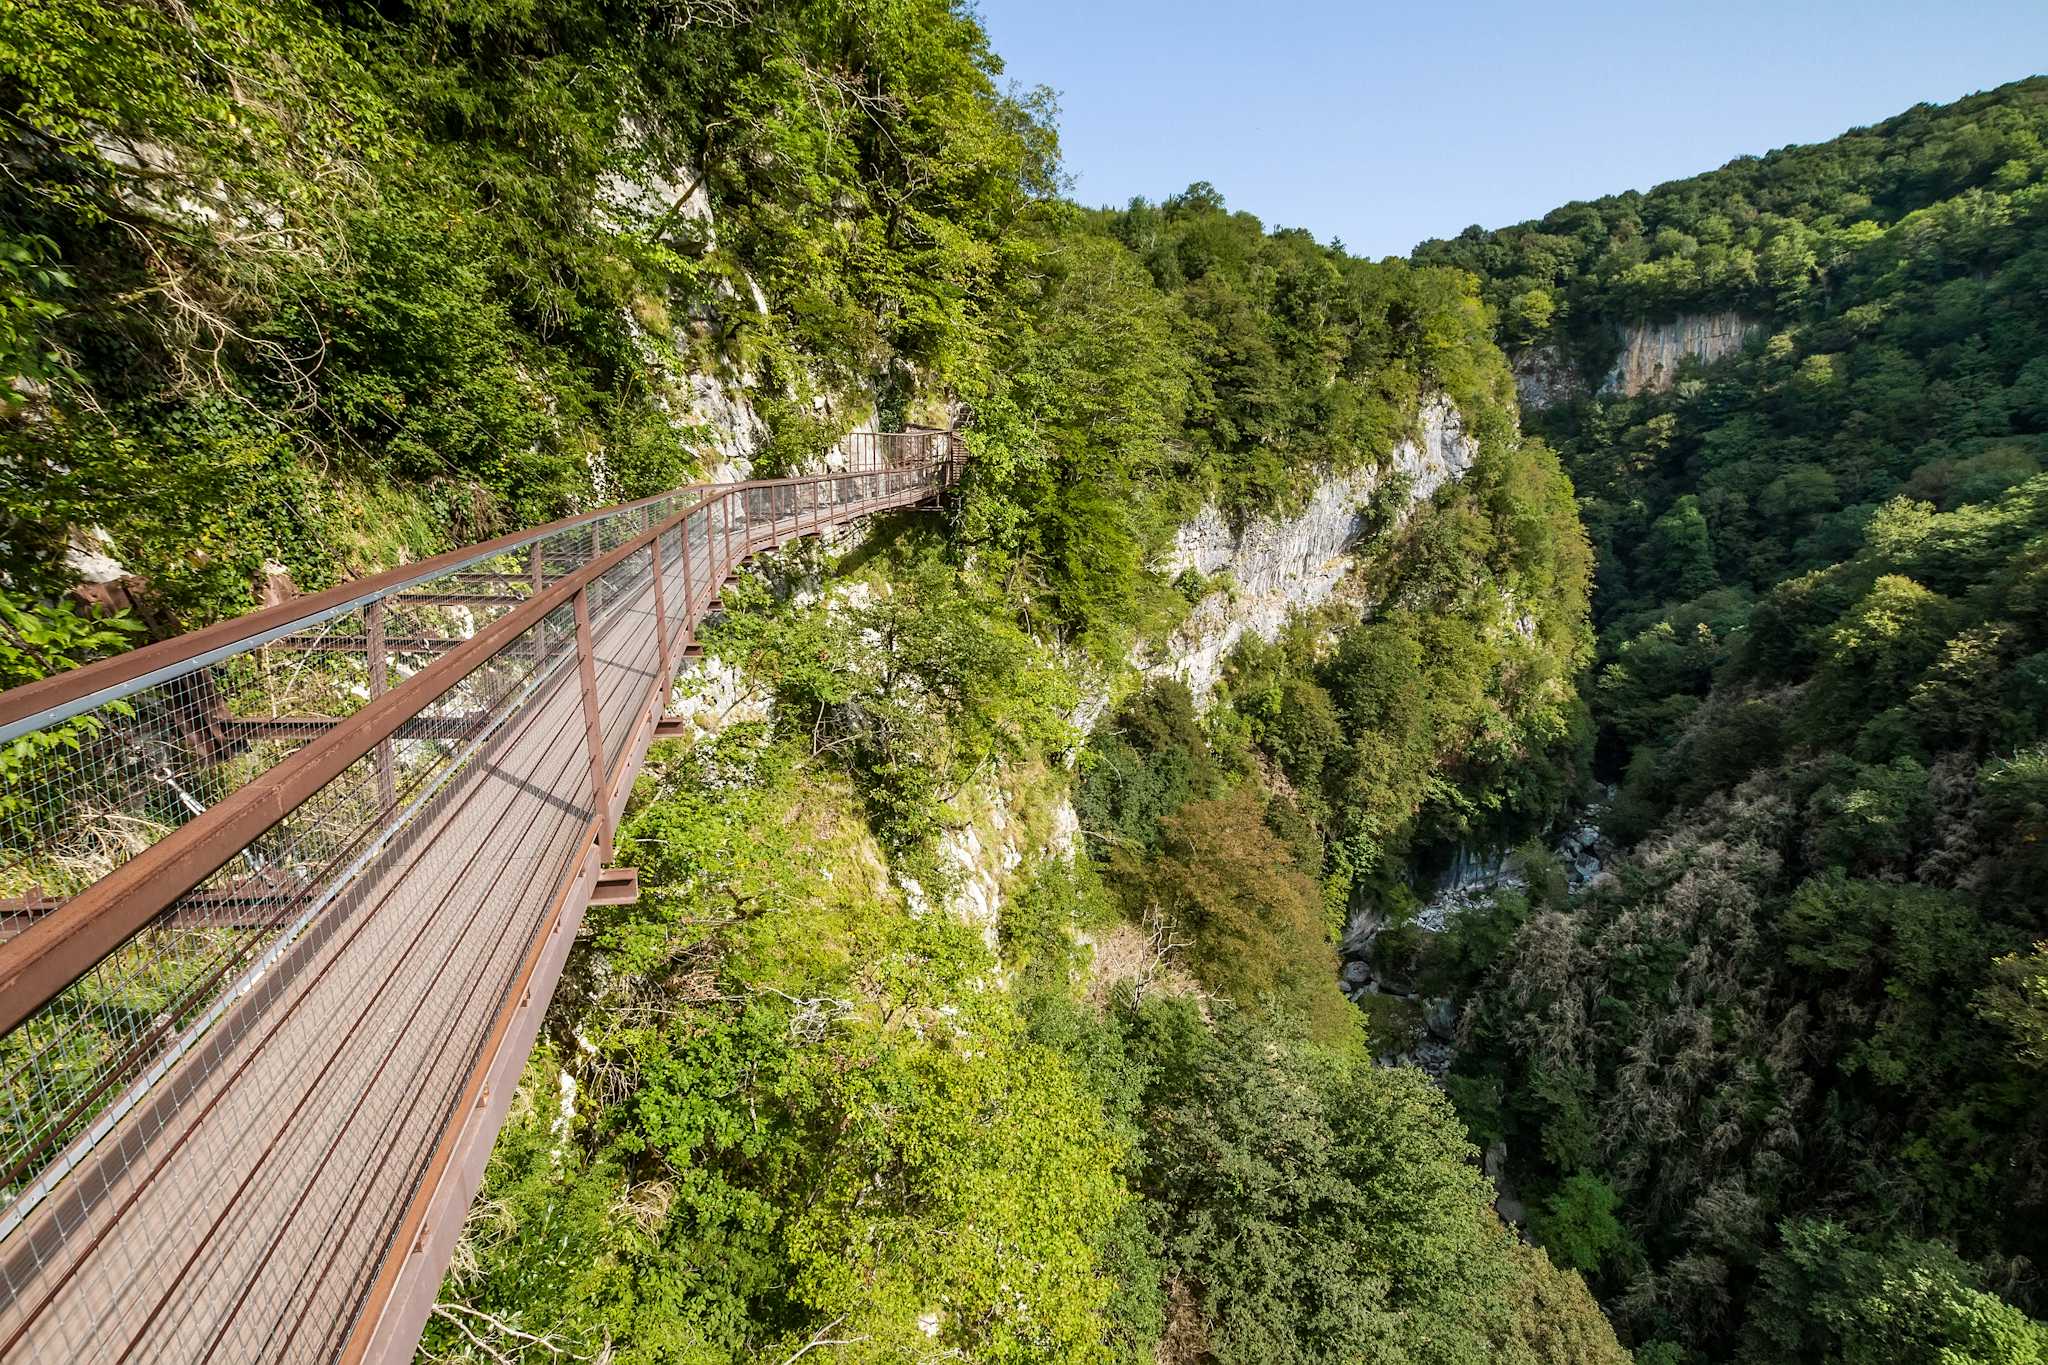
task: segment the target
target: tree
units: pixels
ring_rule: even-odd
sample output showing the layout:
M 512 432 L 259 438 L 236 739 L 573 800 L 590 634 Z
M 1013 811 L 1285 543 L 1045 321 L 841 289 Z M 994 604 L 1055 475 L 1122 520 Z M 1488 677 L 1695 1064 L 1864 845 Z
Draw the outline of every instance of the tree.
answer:
M 2039 1365 L 2048 1359 L 2048 1329 L 1978 1287 L 1974 1273 L 1945 1245 L 1899 1239 L 1884 1245 L 1857 1239 L 1839 1222 L 1805 1221 L 1785 1227 L 1783 1248 L 1765 1260 L 1758 1303 L 1743 1350 L 1743 1359 L 1770 1365 Z
M 1160 854 L 1145 878 L 1148 898 L 1190 937 L 1192 964 L 1205 985 L 1246 1008 L 1269 1009 L 1307 1028 L 1311 1036 L 1330 1044 L 1358 1043 L 1361 1018 L 1337 990 L 1337 957 L 1325 930 L 1321 897 L 1315 882 L 1295 866 L 1288 848 L 1266 822 L 1263 802 L 1250 788 L 1241 786 L 1218 798 L 1190 801 L 1163 822 Z
M 1708 524 L 1697 497 L 1688 494 L 1681 497 L 1651 525 L 1649 536 L 1637 554 L 1638 579 L 1666 600 L 1685 600 L 1699 596 L 1718 582 Z
M 1985 989 L 1981 1007 L 1986 1014 L 2011 1032 L 2017 1056 L 2024 1064 L 2035 1069 L 2048 1068 L 2048 942 L 2038 943 L 2030 955 L 2008 954 L 1994 965 L 1992 983 Z
M 1145 1185 L 1162 1208 L 1167 1259 L 1186 1282 L 1200 1287 L 1210 1350 L 1221 1365 L 1303 1365 L 1359 1361 L 1458 1363 L 1479 1359 L 1617 1365 L 1626 1359 L 1580 1283 L 1518 1246 L 1487 1207 L 1489 1193 L 1444 1099 L 1418 1071 L 1377 1069 L 1362 1058 L 1341 1060 L 1275 1033 L 1237 1012 L 1225 1011 L 1174 1089 L 1164 1094 L 1146 1150 Z
M 1558 309 L 1557 298 L 1549 289 L 1538 286 L 1509 299 L 1503 320 L 1508 340 L 1525 344 L 1539 340 L 1550 328 Z
M 1626 1231 L 1613 1212 L 1618 1202 L 1616 1192 L 1598 1177 L 1582 1173 L 1570 1176 L 1548 1200 L 1543 1211 L 1532 1220 L 1532 1228 L 1539 1242 L 1560 1267 L 1592 1274 L 1600 1270 L 1610 1254 L 1626 1242 Z

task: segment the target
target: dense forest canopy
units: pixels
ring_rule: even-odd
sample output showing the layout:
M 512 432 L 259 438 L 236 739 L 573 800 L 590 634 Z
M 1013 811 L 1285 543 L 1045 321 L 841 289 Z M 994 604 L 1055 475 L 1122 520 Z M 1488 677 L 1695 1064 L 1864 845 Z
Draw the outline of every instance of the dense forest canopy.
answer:
M 1535 224 L 1423 245 L 1416 259 L 1475 269 L 1510 346 L 1556 347 L 1595 384 L 1630 325 L 1729 309 L 1761 324 L 1742 354 L 1633 399 L 1603 390 L 1526 416 L 1563 454 L 1599 555 L 1593 700 L 1600 772 L 1620 784 L 1606 831 L 1625 850 L 1605 882 L 1571 904 L 1517 904 L 1521 927 L 1481 976 L 1453 1091 L 1476 1132 L 1505 1135 L 1549 1213 L 1536 1221 L 1554 1255 L 1592 1274 L 1627 1333 L 1678 1360 L 2038 1360 L 2041 1335 L 2013 1310 L 2045 1311 L 2048 1098 L 2038 1052 L 2048 919 L 2039 874 L 2047 729 L 2048 404 L 2048 82 L 2037 79 L 1666 186 L 1561 209 Z
M 708 379 L 760 416 L 755 471 L 793 469 L 859 421 L 960 423 L 973 461 L 948 515 L 888 521 L 851 554 L 787 558 L 734 589 L 706 644 L 732 680 L 728 722 L 654 754 L 618 843 L 643 899 L 592 911 L 495 1154 L 421 1357 L 480 1360 L 527 1350 L 629 1361 L 866 1360 L 1571 1363 L 1739 1361 L 2040 1363 L 2048 1117 L 2048 596 L 2048 83 L 2033 81 L 1688 180 L 1371 262 L 1228 207 L 1210 186 L 1102 211 L 1066 202 L 1050 99 L 1011 88 L 971 9 L 941 0 L 216 0 L 208 5 L 0 0 L 0 685 L 248 608 L 280 568 L 301 589 L 711 473 L 724 450 L 695 401 Z M 1381 470 L 1346 592 L 1232 651 L 1212 696 L 1138 668 L 1198 602 L 1231 601 L 1234 583 L 1162 570 L 1176 528 L 1206 504 L 1236 524 L 1299 510 L 1325 479 Z M 1405 976 L 1463 1011 L 1447 1086 L 1376 1062 L 1417 1028 L 1409 1000 L 1338 993 L 1338 935 L 1362 914 Z M 1628 326 L 1713 310 L 1758 326 L 1741 355 L 1631 398 L 1597 388 Z M 1408 922 L 1432 859 L 1529 842 L 1527 882 L 1428 934 Z M 1465 476 L 1412 500 L 1392 464 L 1430 403 L 1448 404 L 1473 452 Z M 1607 874 L 1574 896 L 1537 847 L 1590 793 L 1609 781 Z M 1510 354 L 1583 375 L 1572 401 L 1518 412 Z M 70 590 L 92 556 L 119 561 L 134 610 L 87 608 Z M 979 919 L 961 912 L 967 846 L 1012 849 Z M 1498 1218 L 1478 1150 L 1501 1141 L 1528 1239 Z M 0 775 L 63 756 L 13 745 Z

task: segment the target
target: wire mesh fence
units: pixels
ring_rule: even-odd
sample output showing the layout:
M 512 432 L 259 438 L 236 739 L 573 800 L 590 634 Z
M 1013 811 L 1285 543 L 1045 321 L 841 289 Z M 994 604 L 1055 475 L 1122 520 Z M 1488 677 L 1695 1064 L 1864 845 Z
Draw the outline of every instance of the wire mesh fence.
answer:
M 0 1358 L 28 1342 L 37 1358 L 329 1358 L 339 1348 L 467 1081 L 536 929 L 610 817 L 604 783 L 617 781 L 665 700 L 675 657 L 739 560 L 797 535 L 930 496 L 957 457 L 947 432 L 864 441 L 849 472 L 674 493 L 497 543 L 423 573 L 309 601 L 306 613 L 169 668 L 91 692 L 0 731 L 18 757 L 0 790 L 0 979 L 24 991 L 8 962 L 68 926 L 66 905 L 139 857 L 166 867 L 315 760 L 343 764 L 176 895 L 150 900 L 142 923 L 0 1034 Z

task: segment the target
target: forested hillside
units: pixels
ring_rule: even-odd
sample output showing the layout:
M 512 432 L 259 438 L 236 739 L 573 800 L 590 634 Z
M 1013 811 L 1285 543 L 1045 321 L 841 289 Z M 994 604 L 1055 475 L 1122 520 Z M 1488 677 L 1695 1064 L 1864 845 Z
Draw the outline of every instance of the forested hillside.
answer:
M 2034 82 L 1376 263 L 1227 207 L 1211 187 L 1099 211 L 1066 200 L 1051 99 L 1011 89 L 972 10 L 943 0 L 473 0 L 469 3 L 0 1 L 0 686 L 512 528 L 711 476 L 796 469 L 857 425 L 958 424 L 972 459 L 957 500 L 758 565 L 705 634 L 709 662 L 677 691 L 695 736 L 655 750 L 618 843 L 642 899 L 591 909 L 421 1348 L 422 1360 L 1407 1362 L 2040 1365 L 2048 1304 L 2048 82 Z M 1178 682 L 1164 642 L 1241 594 L 1228 573 L 1170 572 L 1180 527 L 1273 525 L 1363 470 L 1375 473 L 1338 588 L 1228 652 L 1213 690 Z M 1423 930 L 1416 902 L 1452 855 L 1520 847 L 1524 883 Z M 1604 382 L 1633 339 L 1706 333 L 1733 339 L 1717 363 Z M 1543 849 L 1600 784 L 1604 870 L 1576 892 Z M 1425 494 L 1400 469 L 1431 411 L 1454 419 L 1460 466 Z M 1455 1059 L 1441 1088 L 1396 1058 L 1443 1000 L 1457 1006 Z M 1386 991 L 1356 1009 L 1338 990 L 1340 938 L 1367 923 Z M 1496 1143 L 1527 1221 L 1503 1224 L 1479 1154 Z M 0 778 L 64 758 L 23 742 L 0 752 Z
M 1588 1272 L 1643 1361 L 2031 1361 L 2043 1359 L 2046 1312 L 2048 917 L 2041 862 L 2048 798 L 2048 622 L 2048 83 L 2037 79 L 1669 185 L 1560 209 L 1539 222 L 1423 245 L 1415 259 L 1474 270 L 1511 346 L 1565 357 L 1585 390 L 1597 385 L 1631 325 L 1730 312 L 1757 324 L 1741 354 L 1630 399 L 1608 388 L 1524 417 L 1562 452 L 1599 555 L 1593 702 L 1600 774 L 1620 784 L 1605 829 L 1618 854 L 1587 894 L 1503 897 L 1492 954 L 1456 965 L 1472 994 L 1452 1091 L 1476 1135 L 1505 1137 L 1552 1259 Z
M 857 422 L 960 421 L 972 462 L 956 506 L 879 525 L 832 557 L 790 556 L 734 590 L 706 641 L 716 669 L 677 701 L 703 728 L 654 754 L 618 843 L 643 892 L 636 906 L 592 908 L 421 1349 L 423 1359 L 798 1360 L 1620 1361 L 1624 1357 L 1576 1271 L 1559 1269 L 1505 1228 L 1450 1104 L 1418 1074 L 1374 1067 L 1362 1018 L 1337 994 L 1332 929 L 1361 898 L 1405 898 L 1404 861 L 1423 842 L 1530 835 L 1572 798 L 1587 734 L 1578 697 L 1590 559 L 1557 458 L 1516 432 L 1510 375 L 1462 272 L 1365 261 L 1226 209 L 1208 189 L 1107 214 L 1063 202 L 1049 107 L 1006 90 L 972 15 L 936 0 L 547 0 L 539 4 L 102 4 L 94 0 L 0 0 L 0 361 L 4 363 L 5 682 L 549 516 L 674 485 L 741 454 L 760 472 L 797 466 Z M 1227 583 L 1161 569 L 1176 524 L 1206 503 L 1238 518 L 1295 507 L 1334 472 L 1385 467 L 1428 403 L 1448 404 L 1470 441 L 1470 472 L 1425 499 L 1393 486 L 1371 507 L 1359 589 L 1236 669 L 1222 700 L 1142 680 L 1133 661 Z

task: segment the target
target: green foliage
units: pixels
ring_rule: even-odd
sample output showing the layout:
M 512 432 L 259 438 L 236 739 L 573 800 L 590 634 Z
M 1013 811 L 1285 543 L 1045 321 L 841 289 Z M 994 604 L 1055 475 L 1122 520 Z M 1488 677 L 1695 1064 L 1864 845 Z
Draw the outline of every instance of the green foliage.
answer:
M 1590 1273 L 1596 1271 L 1626 1240 L 1626 1230 L 1613 1213 L 1619 1200 L 1614 1190 L 1595 1176 L 1579 1174 L 1566 1179 L 1548 1200 L 1542 1212 L 1532 1219 L 1532 1229 L 1543 1246 L 1560 1266 Z
M 790 722 L 809 735 L 813 752 L 839 749 L 860 781 L 877 832 L 894 853 L 927 847 L 947 822 L 947 805 L 971 776 L 998 762 L 1015 762 L 1066 746 L 1071 736 L 1064 716 L 1075 705 L 1074 685 L 1048 649 L 1028 635 L 987 580 L 961 575 L 934 544 L 912 536 L 842 602 L 771 609 L 765 589 L 740 587 L 730 595 L 735 605 L 756 609 L 736 612 L 707 636 L 716 650 L 757 676 L 774 678 Z
M 999 922 L 999 943 L 1004 961 L 1017 969 L 1027 982 L 1027 999 L 1041 992 L 1064 994 L 1073 988 L 1087 964 L 1076 935 L 1113 923 L 1114 911 L 1091 862 L 1067 860 L 1045 859 L 1002 904 Z
M 1267 823 L 1264 804 L 1242 786 L 1219 799 L 1190 801 L 1163 822 L 1160 854 L 1146 870 L 1146 898 L 1189 938 L 1191 962 L 1207 987 L 1246 1008 L 1253 1007 L 1300 1022 L 1315 1040 L 1337 1047 L 1357 1044 L 1360 1019 L 1335 989 L 1338 962 L 1323 923 L 1321 899 L 1314 880 L 1300 870 Z
M 1772 1255 L 1762 1271 L 1763 1288 L 1743 1356 L 1746 1360 L 1843 1365 L 2032 1365 L 2048 1359 L 2048 1326 L 2032 1321 L 1979 1286 L 1971 1268 L 1942 1244 L 1901 1240 L 1879 1246 L 1858 1243 L 1839 1222 L 1807 1221 L 1786 1228 L 1782 1249 Z
M 1374 572 L 1374 587 L 1386 605 L 1368 620 L 1302 624 L 1271 647 L 1249 638 L 1226 661 L 1226 696 L 1249 723 L 1251 738 L 1286 776 L 1306 818 L 1321 831 L 1331 853 L 1322 868 L 1326 892 L 1340 915 L 1369 896 L 1392 902 L 1412 850 L 1442 842 L 1511 844 L 1553 819 L 1579 781 L 1583 724 L 1572 676 L 1584 657 L 1585 547 L 1570 511 L 1569 487 L 1543 449 L 1502 446 L 1456 491 L 1447 491 L 1389 539 L 1387 560 Z
M 1640 559 L 1655 571 L 1646 575 L 1645 587 L 1667 600 L 1692 600 L 1713 588 L 1717 581 L 1709 527 L 1696 498 L 1689 495 L 1678 498 L 1669 510 L 1652 523 Z
M 1164 820 L 1191 800 L 1213 797 L 1224 781 L 1185 686 L 1175 680 L 1152 685 L 1128 700 L 1106 726 L 1100 727 L 1084 754 L 1084 776 L 1076 809 L 1089 835 L 1106 844 L 1105 860 L 1113 867 L 1133 871 L 1140 856 L 1157 848 Z
M 124 613 L 111 615 L 79 610 L 67 605 L 54 606 L 20 605 L 0 595 L 0 690 L 73 668 L 126 647 L 141 627 Z
M 1146 566 L 1165 525 L 1158 511 L 1159 479 L 1171 470 L 1170 446 L 1184 406 L 1190 361 L 1175 337 L 1169 306 L 1126 250 L 1065 212 L 1055 211 L 1021 237 L 1032 266 L 1015 283 L 1019 324 L 995 340 L 994 370 L 984 386 L 968 391 L 977 415 L 969 441 L 972 459 L 962 511 L 962 533 L 992 556 L 992 570 L 1023 575 L 1054 625 L 1086 634 L 1105 651 L 1149 617 L 1148 598 L 1165 596 Z
M 450 1283 L 461 1302 L 580 1347 L 608 1343 L 625 1360 L 783 1358 L 817 1336 L 847 1341 L 845 1359 L 885 1360 L 932 1348 L 993 1360 L 1105 1360 L 1106 1313 L 1118 1289 L 1103 1257 L 1128 1232 L 1130 1196 L 1121 1177 L 1130 1139 L 1062 1053 L 1030 1038 L 1010 1002 L 971 985 L 992 966 L 976 934 L 948 916 L 914 915 L 888 887 L 844 781 L 797 751 L 741 729 L 660 763 L 619 843 L 642 870 L 642 902 L 595 913 L 593 947 L 570 964 L 572 1012 L 554 1017 L 564 1045 L 538 1058 L 487 1179 L 496 1225 L 472 1232 L 476 1268 Z M 444 1322 L 429 1332 L 430 1352 L 460 1341 Z
M 2044 556 L 2043 262 L 2048 259 L 2048 83 L 2036 78 L 1941 108 L 1925 106 L 1831 142 L 1742 159 L 1705 176 L 1560 209 L 1539 222 L 1422 246 L 1417 261 L 1474 269 L 1510 343 L 1547 346 L 1586 377 L 1605 373 L 1624 327 L 1722 311 L 1758 323 L 1759 337 L 1738 355 L 1636 397 L 1601 391 L 1525 417 L 1562 453 L 1599 558 L 1596 771 L 1621 785 L 1603 831 L 1625 849 L 1603 883 L 1571 904 L 1526 915 L 1483 982 L 1453 1091 L 1511 1146 L 1520 1185 L 1543 1199 L 1531 1224 L 1558 1259 L 1583 1265 L 1587 1179 L 1612 1192 L 1627 1246 L 1600 1265 L 1598 1284 L 1627 1334 L 1677 1359 L 2011 1359 L 2021 1314 L 2048 1311 L 2032 1269 L 2043 1261 L 2042 1099 L 2031 1075 L 2030 948 L 2048 929 L 2041 882 Z M 1521 302 L 1540 289 L 1557 305 L 1543 326 Z
M 1992 983 L 1986 988 L 1982 1008 L 1988 1016 L 2005 1026 L 2014 1036 L 2017 1054 L 2025 1064 L 2037 1068 L 2048 1066 L 2048 943 L 2039 943 L 2029 957 L 2011 953 L 1995 964 Z
M 1185 1281 L 1198 1287 L 1208 1319 L 1206 1350 L 1220 1362 L 1548 1360 L 1619 1361 L 1624 1358 L 1582 1289 L 1524 1256 L 1485 1205 L 1485 1189 L 1440 1097 L 1417 1072 L 1377 1070 L 1361 1059 L 1339 1059 L 1273 1035 L 1241 1017 L 1226 1013 L 1214 1037 L 1160 1072 L 1153 1099 L 1160 1112 L 1147 1147 L 1146 1184 L 1160 1202 L 1168 1259 Z
M 1 402 L 11 406 L 20 403 L 21 381 L 44 385 L 65 373 L 65 360 L 48 338 L 50 330 L 66 310 L 57 298 L 72 284 L 69 276 L 60 268 L 47 264 L 56 245 L 44 236 L 0 237 L 0 380 Z
M 141 627 L 124 613 L 111 616 L 78 611 L 67 605 L 18 605 L 0 593 L 0 690 L 83 665 L 98 656 L 124 649 Z M 31 803 L 68 789 L 61 777 L 70 755 L 101 732 L 108 717 L 127 714 L 127 703 L 115 702 L 70 721 L 28 732 L 0 746 L 0 818 L 26 814 Z M 35 874 L 10 858 L 10 872 L 24 878 Z
M 764 2 L 738 23 L 677 21 L 669 6 L 622 0 L 370 12 L 333 6 L 218 4 L 193 17 L 79 0 L 14 0 L 0 70 L 19 115 L 0 136 L 13 172 L 0 214 L 0 369 L 51 387 L 34 420 L 0 429 L 7 465 L 38 477 L 4 488 L 11 582 L 60 592 L 67 525 L 102 525 L 115 555 L 188 621 L 245 608 L 255 565 L 277 557 L 303 587 L 591 504 L 673 487 L 698 471 L 706 433 L 680 422 L 687 369 L 750 376 L 777 426 L 763 463 L 810 455 L 837 430 L 811 421 L 811 397 L 918 374 L 941 392 L 987 371 L 1016 217 L 1051 186 L 1053 142 L 1040 104 L 1002 96 L 980 27 L 941 0 L 899 6 Z M 397 490 L 422 533 L 399 544 L 367 537 L 337 482 L 383 504 Z M 717 213 L 716 242 L 682 201 L 701 188 Z

